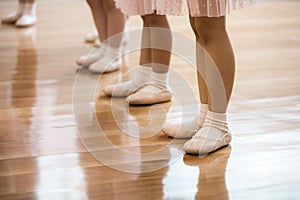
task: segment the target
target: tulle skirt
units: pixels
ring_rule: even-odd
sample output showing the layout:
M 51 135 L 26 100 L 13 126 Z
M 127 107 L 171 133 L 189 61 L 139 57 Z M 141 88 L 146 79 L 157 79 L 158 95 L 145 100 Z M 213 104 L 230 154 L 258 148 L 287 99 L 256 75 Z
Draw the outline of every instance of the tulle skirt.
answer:
M 118 8 L 125 14 L 130 15 L 144 15 L 151 14 L 155 13 L 161 15 L 180 15 L 189 14 L 194 17 L 199 17 L 203 16 L 212 17 L 218 17 L 223 16 L 233 10 L 241 9 L 252 4 L 258 0 L 115 0 L 116 6 Z

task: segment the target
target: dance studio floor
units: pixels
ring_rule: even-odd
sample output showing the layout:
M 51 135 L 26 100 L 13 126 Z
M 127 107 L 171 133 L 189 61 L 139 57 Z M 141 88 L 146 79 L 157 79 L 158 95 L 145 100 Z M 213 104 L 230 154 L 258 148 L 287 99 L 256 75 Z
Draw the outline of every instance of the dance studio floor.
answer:
M 128 107 L 124 99 L 109 99 L 101 93 L 103 86 L 119 81 L 121 77 L 135 67 L 138 62 L 138 52 L 133 52 L 123 58 L 126 63 L 122 70 L 101 76 L 89 73 L 86 69 L 81 69 L 76 73 L 75 61 L 78 56 L 89 52 L 93 45 L 83 42 L 84 35 L 94 29 L 90 12 L 84 0 L 38 0 L 38 26 L 26 29 L 17 29 L 9 25 L 0 26 L 0 199 L 79 199 L 227 199 L 242 200 L 247 199 L 300 199 L 300 58 L 300 1 L 280 0 L 266 1 L 261 5 L 232 13 L 228 18 L 228 28 L 236 54 L 237 66 L 236 82 L 229 111 L 229 122 L 233 138 L 231 145 L 216 152 L 203 157 L 185 155 L 181 148 L 186 140 L 175 140 L 165 137 L 159 129 L 166 118 L 171 119 L 191 118 L 195 115 L 197 94 L 195 70 L 186 61 L 176 54 L 172 59 L 170 79 L 174 97 L 172 102 L 148 107 Z M 192 42 L 193 36 L 186 16 L 168 18 L 174 31 L 183 34 L 184 38 Z M 17 1 L 0 0 L 0 17 L 16 9 Z M 140 17 L 131 17 L 130 30 L 141 29 Z M 140 38 L 130 38 L 134 41 Z

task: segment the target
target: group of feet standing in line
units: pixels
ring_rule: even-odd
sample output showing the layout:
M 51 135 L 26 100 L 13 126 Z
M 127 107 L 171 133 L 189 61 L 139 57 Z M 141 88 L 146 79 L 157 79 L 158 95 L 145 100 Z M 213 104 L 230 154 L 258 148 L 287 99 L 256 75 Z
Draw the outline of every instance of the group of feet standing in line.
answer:
M 105 87 L 103 91 L 107 96 L 116 97 L 124 97 L 130 105 L 150 105 L 170 101 L 172 96 L 168 87 L 168 74 L 172 45 L 172 35 L 166 15 L 183 15 L 186 11 L 189 15 L 190 24 L 195 35 L 196 51 L 198 73 L 197 74 L 201 105 L 197 116 L 191 120 L 186 120 L 181 123 L 177 121 L 167 121 L 163 126 L 162 131 L 167 135 L 174 138 L 190 139 L 184 144 L 183 148 L 187 153 L 196 154 L 206 154 L 214 151 L 229 144 L 232 137 L 228 128 L 227 119 L 227 107 L 231 96 L 235 71 L 235 62 L 234 55 L 226 29 L 226 16 L 228 11 L 243 7 L 252 2 L 251 0 L 213 0 L 209 1 L 203 0 L 151 0 L 147 1 L 139 0 L 87 0 L 90 7 L 97 30 L 95 34 L 90 34 L 87 39 L 93 41 L 99 39 L 94 48 L 88 55 L 78 57 L 77 64 L 88 69 L 94 73 L 107 73 L 119 70 L 122 66 L 122 49 L 128 41 L 126 32 L 129 15 L 140 15 L 143 22 L 142 40 L 139 65 L 135 74 L 128 81 Z M 2 23 L 12 23 L 18 26 L 30 26 L 36 22 L 36 3 L 32 0 L 19 0 L 19 7 L 17 12 L 2 19 Z M 211 58 L 221 77 L 224 93 L 220 94 L 220 83 L 214 79 L 214 72 L 208 64 Z M 151 27 L 158 28 L 165 31 L 156 31 Z M 113 37 L 120 34 L 122 37 Z M 162 48 L 150 48 L 158 46 Z

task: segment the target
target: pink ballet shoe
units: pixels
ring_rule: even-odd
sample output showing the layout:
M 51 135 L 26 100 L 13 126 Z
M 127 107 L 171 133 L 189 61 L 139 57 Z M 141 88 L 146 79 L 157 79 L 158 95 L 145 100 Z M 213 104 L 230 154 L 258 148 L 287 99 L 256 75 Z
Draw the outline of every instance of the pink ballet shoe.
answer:
M 166 121 L 164 125 L 163 126 L 162 130 L 167 136 L 175 138 L 192 138 L 202 127 L 204 123 L 208 109 L 208 105 L 206 104 L 201 104 L 201 108 L 199 113 L 193 119 L 189 119 L 185 120 L 186 119 L 178 120 L 178 119 L 171 121 Z
M 194 154 L 207 154 L 216 151 L 216 150 L 228 145 L 231 141 L 232 137 L 230 133 L 225 131 L 220 130 L 213 127 L 210 127 L 206 126 L 201 129 L 188 141 L 184 144 L 183 148 L 187 153 Z
M 135 92 L 126 98 L 126 101 L 131 105 L 149 105 L 166 102 L 170 101 L 172 97 L 171 93 L 165 88 L 158 85 L 150 82 L 151 83 L 147 83 L 138 88 Z
M 166 135 L 170 137 L 182 139 L 188 138 L 192 138 L 197 132 L 200 128 L 202 128 L 203 123 L 198 114 L 193 120 L 181 123 L 180 120 L 169 122 L 163 125 L 162 130 L 164 133 Z

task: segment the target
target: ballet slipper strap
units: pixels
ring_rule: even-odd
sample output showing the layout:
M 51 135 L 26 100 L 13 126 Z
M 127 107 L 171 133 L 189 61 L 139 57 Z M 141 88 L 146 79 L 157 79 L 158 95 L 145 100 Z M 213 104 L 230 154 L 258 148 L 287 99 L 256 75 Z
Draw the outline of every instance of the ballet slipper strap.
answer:
M 227 124 L 222 124 L 207 122 L 205 121 L 204 125 L 203 126 L 203 127 L 207 126 L 209 127 L 213 127 L 220 130 L 225 132 L 229 132 L 229 129 Z
M 229 132 L 228 124 L 227 124 L 226 120 L 220 120 L 212 117 L 208 115 L 207 115 L 203 125 L 203 127 L 206 126 L 213 127 L 220 130 L 225 132 Z

